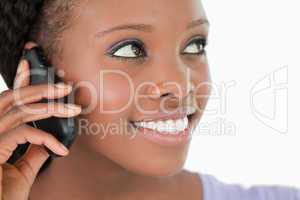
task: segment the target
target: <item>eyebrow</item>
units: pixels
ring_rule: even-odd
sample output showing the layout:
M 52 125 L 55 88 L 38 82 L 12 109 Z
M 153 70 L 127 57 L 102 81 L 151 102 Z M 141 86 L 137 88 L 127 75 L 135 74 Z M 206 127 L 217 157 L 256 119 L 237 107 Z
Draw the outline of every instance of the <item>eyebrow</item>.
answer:
M 187 29 L 188 29 L 192 28 L 196 26 L 207 25 L 209 26 L 210 24 L 208 20 L 209 19 L 203 18 L 199 18 L 201 19 L 194 20 L 187 25 Z
M 96 33 L 96 37 L 101 37 L 109 33 L 121 30 L 134 30 L 146 32 L 153 32 L 154 28 L 152 25 L 144 24 L 123 24 L 125 25 L 121 25 L 113 27 L 103 31 L 99 32 Z M 199 18 L 201 19 L 194 20 L 189 23 L 186 28 L 189 29 L 193 28 L 197 26 L 205 25 L 209 25 L 209 21 L 205 18 Z

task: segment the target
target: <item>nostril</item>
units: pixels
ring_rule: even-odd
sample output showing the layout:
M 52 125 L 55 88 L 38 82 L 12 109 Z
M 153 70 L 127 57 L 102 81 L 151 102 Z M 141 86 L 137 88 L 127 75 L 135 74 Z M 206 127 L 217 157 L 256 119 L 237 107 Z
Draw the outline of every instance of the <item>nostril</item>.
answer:
M 171 94 L 172 93 L 165 93 L 160 96 L 162 97 L 167 96 Z
M 191 121 L 195 115 L 195 113 L 191 114 L 187 116 L 189 122 L 191 122 Z

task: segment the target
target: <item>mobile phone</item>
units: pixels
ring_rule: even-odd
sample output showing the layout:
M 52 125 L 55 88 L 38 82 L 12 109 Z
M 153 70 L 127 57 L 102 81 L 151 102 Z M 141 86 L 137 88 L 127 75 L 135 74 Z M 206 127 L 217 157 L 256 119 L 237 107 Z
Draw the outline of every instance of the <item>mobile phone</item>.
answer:
M 29 49 L 24 50 L 23 54 L 23 58 L 29 62 L 30 68 L 30 84 L 34 85 L 46 83 L 52 83 L 63 82 L 61 78 L 56 74 L 54 68 L 49 61 L 45 56 L 42 47 L 37 46 Z M 31 126 L 42 130 L 53 135 L 63 144 L 68 148 L 73 144 L 78 134 L 78 122 L 76 117 L 70 117 L 66 118 L 56 117 L 53 116 L 48 118 L 27 123 L 25 123 Z M 71 93 L 61 98 L 53 99 L 48 99 L 44 98 L 38 102 L 44 103 L 53 102 L 70 103 L 74 103 L 74 91 L 71 91 Z M 18 146 L 9 160 L 12 163 L 21 157 L 25 152 L 29 144 L 18 145 Z M 44 146 L 51 157 L 60 157 L 60 155 L 56 154 L 49 149 L 45 146 Z

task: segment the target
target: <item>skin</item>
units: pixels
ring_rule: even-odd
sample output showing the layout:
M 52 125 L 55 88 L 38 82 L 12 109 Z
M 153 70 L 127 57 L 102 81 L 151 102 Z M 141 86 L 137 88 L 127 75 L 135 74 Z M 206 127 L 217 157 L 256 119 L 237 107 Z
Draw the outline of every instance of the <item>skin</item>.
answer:
M 82 129 L 76 141 L 67 156 L 53 161 L 49 168 L 38 177 L 31 175 L 32 185 L 30 195 L 30 200 L 70 199 L 119 199 L 203 199 L 201 181 L 197 174 L 183 169 L 187 156 L 190 142 L 174 146 L 161 146 L 137 135 L 133 140 L 124 131 L 134 134 L 124 122 L 140 120 L 147 117 L 147 113 L 138 109 L 159 111 L 162 103 L 169 112 L 176 110 L 184 104 L 191 104 L 193 97 L 198 107 L 193 127 L 201 120 L 202 112 L 206 105 L 210 91 L 208 84 L 201 83 L 210 83 L 210 75 L 206 55 L 184 55 L 180 53 L 187 47 L 189 39 L 197 35 L 208 37 L 208 24 L 204 23 L 187 30 L 186 27 L 191 21 L 199 19 L 207 19 L 204 10 L 199 0 L 160 0 L 146 1 L 132 0 L 128 1 L 106 0 L 79 0 L 74 12 L 75 16 L 75 23 L 63 33 L 61 44 L 63 50 L 61 59 L 51 58 L 54 67 L 65 72 L 64 81 L 80 85 L 85 81 L 93 87 L 93 91 L 81 86 L 76 87 L 76 103 L 84 108 L 95 102 L 93 109 L 87 113 L 81 113 L 78 119 L 84 119 L 91 123 L 109 127 L 113 124 L 119 128 L 116 135 L 112 128 L 92 134 L 86 129 Z M 112 44 L 129 38 L 137 38 L 143 42 L 148 56 L 145 60 L 135 60 L 127 61 L 114 58 L 104 54 Z M 154 30 L 146 32 L 138 30 L 119 30 L 95 37 L 97 33 L 118 25 L 139 23 L 152 25 Z M 118 73 L 110 74 L 104 78 L 105 85 L 99 83 L 99 72 L 111 69 L 118 70 L 127 74 L 132 83 Z M 122 112 L 108 113 L 99 112 L 102 103 L 104 110 L 117 110 L 129 104 Z M 37 169 L 47 156 L 44 155 L 37 163 L 34 169 Z M 140 95 L 147 95 L 143 98 L 138 98 L 136 102 L 129 101 L 132 96 L 136 98 Z M 140 87 L 146 81 L 154 83 L 155 87 L 149 84 Z M 31 48 L 34 44 L 28 42 L 25 48 Z M 198 88 L 189 90 L 189 83 Z M 179 87 L 166 83 L 174 81 Z M 134 94 L 130 94 L 130 86 L 133 86 Z M 23 86 L 29 85 L 24 81 Z M 190 74 L 186 73 L 189 68 Z

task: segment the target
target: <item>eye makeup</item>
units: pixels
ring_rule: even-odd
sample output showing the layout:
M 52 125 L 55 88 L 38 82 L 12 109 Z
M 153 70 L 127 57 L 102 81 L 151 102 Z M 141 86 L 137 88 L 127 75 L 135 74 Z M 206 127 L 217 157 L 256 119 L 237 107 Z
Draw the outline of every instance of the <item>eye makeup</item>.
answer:
M 192 37 L 191 36 L 191 40 L 190 38 L 187 43 L 188 43 L 185 48 L 185 49 L 189 47 L 190 45 L 195 44 L 196 44 L 197 48 L 200 51 L 197 53 L 186 53 L 184 52 L 181 54 L 186 55 L 201 55 L 205 54 L 206 50 L 205 49 L 207 45 L 207 38 L 205 36 L 197 35 Z
M 148 57 L 145 45 L 141 40 L 134 38 L 130 38 L 128 39 L 122 40 L 115 43 L 109 47 L 106 53 L 106 55 L 115 59 L 118 59 L 122 61 L 127 61 L 142 62 Z M 198 34 L 198 35 L 192 37 L 188 41 L 186 46 L 185 44 L 185 49 L 187 49 L 192 52 L 184 52 L 185 50 L 181 53 L 182 55 L 195 56 L 199 56 L 205 54 L 205 48 L 207 44 L 207 39 L 203 36 Z M 124 54 L 122 55 L 117 55 L 117 53 L 120 54 Z
M 106 54 L 111 57 L 118 59 L 132 59 L 136 60 L 139 59 L 145 59 L 146 56 L 147 58 L 147 54 L 145 48 L 145 44 L 141 41 L 138 39 L 134 38 L 130 38 L 128 39 L 119 41 L 110 46 Z M 124 56 L 113 55 L 121 49 L 125 48 L 126 46 L 130 46 L 129 50 L 131 50 L 138 56 L 126 56 L 128 57 Z

